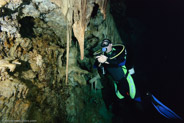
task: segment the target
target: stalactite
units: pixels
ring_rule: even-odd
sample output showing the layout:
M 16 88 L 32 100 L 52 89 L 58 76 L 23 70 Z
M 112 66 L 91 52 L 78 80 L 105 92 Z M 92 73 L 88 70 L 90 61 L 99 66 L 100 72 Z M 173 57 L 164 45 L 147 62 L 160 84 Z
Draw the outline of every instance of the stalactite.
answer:
M 67 50 L 66 57 L 67 55 L 66 60 L 66 78 L 65 82 L 67 85 L 68 77 L 68 70 L 69 56 L 69 28 L 67 24 Z
M 68 20 L 67 29 L 67 52 L 66 69 L 66 83 L 67 85 L 68 78 L 68 74 L 69 52 L 70 45 L 71 39 L 72 34 L 70 33 L 72 32 L 71 27 L 73 28 L 74 35 L 77 39 L 79 44 L 80 49 L 80 53 L 81 59 L 82 61 L 84 58 L 84 44 L 85 34 L 85 30 L 89 21 L 92 11 L 93 10 L 88 11 L 88 14 L 87 12 L 88 8 L 87 7 L 89 3 L 87 0 L 77 0 L 75 1 L 67 0 L 67 2 L 64 0 L 51 0 L 51 1 L 56 3 L 59 7 L 60 6 L 63 11 L 64 17 L 65 15 L 67 22 Z M 100 0 L 102 1 L 97 0 L 93 0 L 93 1 L 94 2 L 90 1 L 98 4 L 100 9 L 101 9 L 101 12 L 104 16 L 104 20 L 106 17 L 106 11 L 108 0 Z
M 78 41 L 80 49 L 81 59 L 82 61 L 84 57 L 84 37 L 85 29 L 87 25 L 86 24 L 86 10 L 87 4 L 86 0 L 81 0 L 78 7 L 80 13 L 78 14 L 80 14 L 79 17 L 80 17 L 79 21 L 76 21 L 73 25 L 74 34 Z
M 72 24 L 73 16 L 72 18 L 73 14 L 73 9 L 72 11 L 70 10 L 67 11 L 67 17 L 66 15 L 67 19 L 66 18 L 67 22 L 67 46 L 66 61 L 66 78 L 65 82 L 67 85 L 68 81 L 68 72 L 69 66 L 68 68 L 69 64 L 69 55 L 70 47 L 72 36 Z M 68 6 L 69 4 L 69 2 L 71 1 L 67 1 Z
M 55 3 L 60 7 L 61 7 L 63 13 L 68 19 L 68 14 L 74 13 L 74 15 L 72 16 L 69 15 L 71 18 L 67 20 L 74 20 L 72 24 L 73 28 L 73 30 L 74 34 L 78 41 L 80 49 L 81 60 L 85 59 L 84 58 L 84 46 L 85 30 L 89 21 L 92 12 L 93 11 L 88 9 L 91 9 L 87 7 L 88 5 L 89 4 L 94 3 L 98 4 L 102 14 L 104 15 L 104 20 L 106 17 L 106 11 L 108 0 L 90 0 L 92 1 L 84 0 L 65 0 L 50 0 Z M 69 11 L 74 11 L 72 12 L 67 12 Z
M 71 25 L 70 22 L 67 26 L 67 52 L 66 57 L 67 55 L 66 66 L 66 80 L 65 81 L 67 85 L 68 77 L 68 71 L 69 67 L 68 69 L 69 63 L 69 55 L 70 47 L 71 37 L 71 33 L 72 27 L 71 29 Z
M 79 43 L 80 48 L 81 60 L 83 60 L 84 56 L 84 38 L 85 30 L 87 26 L 88 22 L 86 15 L 90 13 L 87 13 L 87 2 L 86 0 L 82 0 L 80 1 L 81 3 L 78 9 L 80 13 L 80 15 L 77 15 L 80 17 L 78 22 L 77 20 L 73 25 L 74 34 L 77 39 Z M 96 1 L 96 2 L 100 7 L 101 11 L 104 16 L 104 20 L 106 17 L 106 12 L 107 4 L 108 0 L 103 0 L 101 1 Z

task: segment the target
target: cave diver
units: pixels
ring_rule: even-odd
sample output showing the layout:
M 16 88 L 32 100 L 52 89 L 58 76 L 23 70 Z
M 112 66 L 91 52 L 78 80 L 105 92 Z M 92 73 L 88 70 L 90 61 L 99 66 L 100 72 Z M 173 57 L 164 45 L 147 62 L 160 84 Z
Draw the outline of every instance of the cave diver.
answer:
M 129 70 L 127 69 L 126 64 L 126 60 L 127 52 L 124 45 L 121 44 L 113 45 L 110 39 L 104 39 L 101 43 L 101 49 L 95 52 L 94 55 L 96 56 L 96 60 L 94 66 L 94 68 L 98 68 L 98 71 L 102 79 L 103 76 L 110 75 L 113 81 L 113 84 L 112 84 L 114 87 L 115 93 L 119 100 L 128 99 L 136 101 L 134 102 L 142 103 L 143 101 L 137 89 L 131 74 L 130 74 L 133 69 Z M 147 92 L 146 97 L 147 95 L 150 99 L 150 101 L 153 106 L 160 114 L 169 119 L 183 119 L 175 113 L 170 109 L 158 100 L 153 94 Z

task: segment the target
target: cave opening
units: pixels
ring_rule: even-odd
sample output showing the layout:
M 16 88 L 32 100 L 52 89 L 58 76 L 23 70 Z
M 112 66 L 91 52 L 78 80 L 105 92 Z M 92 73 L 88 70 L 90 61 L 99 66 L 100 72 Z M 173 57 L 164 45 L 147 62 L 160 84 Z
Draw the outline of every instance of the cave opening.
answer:
M 27 17 L 23 17 L 23 18 L 19 20 L 20 25 L 21 25 L 20 29 L 20 33 L 23 38 L 27 38 L 26 37 L 28 38 L 35 37 L 33 29 L 34 27 L 35 21 L 34 23 L 34 18 L 30 16 L 25 16 Z

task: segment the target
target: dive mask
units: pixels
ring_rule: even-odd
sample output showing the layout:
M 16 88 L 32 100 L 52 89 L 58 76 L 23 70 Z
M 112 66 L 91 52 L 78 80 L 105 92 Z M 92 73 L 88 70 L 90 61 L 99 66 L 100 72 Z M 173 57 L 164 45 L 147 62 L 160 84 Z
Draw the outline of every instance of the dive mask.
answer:
M 111 45 L 111 41 L 108 39 L 104 39 L 101 44 L 102 50 L 103 53 L 107 51 L 107 48 L 105 47 L 109 46 L 110 43 Z
M 103 47 L 107 47 L 111 42 L 108 40 L 104 40 L 101 44 L 102 49 Z

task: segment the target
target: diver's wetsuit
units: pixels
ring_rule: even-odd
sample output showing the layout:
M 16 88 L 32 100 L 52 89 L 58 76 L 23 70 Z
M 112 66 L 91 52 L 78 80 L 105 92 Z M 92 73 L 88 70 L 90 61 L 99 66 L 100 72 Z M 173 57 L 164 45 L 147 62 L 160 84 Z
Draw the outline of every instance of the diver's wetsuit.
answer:
M 133 79 L 126 68 L 125 64 L 126 62 L 126 51 L 124 45 L 116 45 L 118 46 L 113 46 L 112 51 L 108 53 L 103 54 L 108 57 L 107 62 L 109 62 L 109 64 L 102 64 L 101 68 L 103 68 L 105 72 L 104 74 L 109 74 L 113 78 L 115 89 L 116 94 L 119 99 L 124 99 L 122 98 L 131 97 L 129 98 L 134 99 L 138 97 L 140 97 L 135 93 L 137 93 Z M 96 66 L 98 66 L 99 63 L 96 60 L 95 65 Z
M 107 107 L 112 104 L 114 100 L 112 100 L 111 104 L 106 104 L 109 100 L 112 95 L 113 98 L 112 90 L 114 89 L 109 89 L 108 85 L 113 85 L 114 84 L 116 96 L 118 97 L 118 102 L 115 102 L 114 109 L 114 113 L 120 114 L 120 117 L 124 115 L 123 120 L 126 116 L 128 119 L 127 120 L 129 123 L 132 118 L 131 116 L 129 119 L 127 113 L 129 113 L 129 110 L 132 110 L 131 114 L 132 112 L 133 114 L 136 110 L 133 110 L 129 108 L 133 107 L 133 109 L 134 109 L 133 105 L 128 106 L 126 105 L 120 105 L 123 104 L 127 104 L 126 101 L 128 100 L 121 100 L 126 98 L 135 100 L 134 102 L 136 101 L 136 104 L 142 104 L 149 103 L 142 107 L 141 105 L 137 105 L 135 106 L 141 110 L 139 111 L 146 110 L 149 112 L 145 114 L 147 119 L 144 121 L 149 120 L 150 117 L 146 114 L 150 114 L 150 110 L 154 110 L 149 107 L 149 106 L 153 105 L 160 114 L 169 119 L 178 119 L 182 120 L 182 118 L 162 103 L 154 96 L 150 93 L 147 93 L 145 98 L 141 99 L 135 86 L 133 79 L 126 68 L 125 64 L 126 62 L 126 51 L 124 46 L 122 45 L 116 45 L 118 46 L 113 46 L 112 52 L 108 53 L 104 53 L 104 55 L 108 57 L 107 62 L 109 62 L 109 64 L 104 63 L 100 67 L 98 62 L 96 59 L 95 66 L 98 66 L 98 71 L 102 78 L 102 82 L 106 83 L 108 84 L 104 87 L 105 93 L 104 91 L 105 94 L 109 93 L 104 101 Z M 138 112 L 140 113 L 135 113 L 134 117 L 136 117 L 135 120 L 140 119 L 142 122 L 142 114 L 145 112 Z M 114 83 L 112 84 L 112 82 L 108 77 L 109 74 L 113 80 Z M 130 100 L 127 101 L 130 102 Z M 103 93 L 103 89 L 102 92 Z

